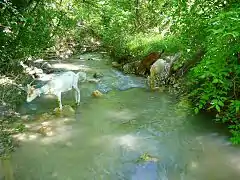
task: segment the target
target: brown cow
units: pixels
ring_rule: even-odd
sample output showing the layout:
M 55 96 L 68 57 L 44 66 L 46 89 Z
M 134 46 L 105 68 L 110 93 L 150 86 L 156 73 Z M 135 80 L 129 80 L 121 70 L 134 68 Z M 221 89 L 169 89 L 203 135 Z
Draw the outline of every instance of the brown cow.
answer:
M 164 50 L 163 50 L 159 52 L 153 52 L 151 53 L 142 60 L 138 69 L 138 73 L 140 74 L 144 74 L 145 75 L 150 74 L 150 69 L 152 64 L 158 60 L 164 52 Z

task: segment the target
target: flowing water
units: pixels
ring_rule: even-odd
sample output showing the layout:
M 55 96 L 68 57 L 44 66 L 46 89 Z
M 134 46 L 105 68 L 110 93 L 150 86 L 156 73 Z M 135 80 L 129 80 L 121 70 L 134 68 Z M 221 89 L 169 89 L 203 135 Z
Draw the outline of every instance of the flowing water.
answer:
M 240 155 L 239 148 L 231 146 L 221 127 L 214 125 L 209 117 L 203 116 L 189 116 L 187 109 L 178 105 L 174 97 L 160 92 L 151 92 L 146 89 L 144 79 L 133 76 L 126 76 L 115 70 L 98 54 L 85 54 L 72 59 L 64 63 L 54 63 L 55 67 L 75 70 L 80 69 L 86 71 L 89 77 L 95 72 L 100 72 L 104 75 L 100 83 L 81 83 L 81 104 L 76 110 L 75 118 L 53 118 L 46 122 L 54 126 L 54 133 L 50 136 L 42 136 L 36 133 L 26 133 L 21 135 L 22 145 L 13 154 L 12 163 L 15 174 L 17 180 L 117 180 L 229 180 L 240 180 Z M 21 110 L 34 116 L 51 111 L 57 106 L 56 99 L 51 99 L 47 97 L 41 97 L 29 104 L 24 103 Z M 156 157 L 158 161 L 135 163 L 144 152 Z M 97 89 L 104 93 L 101 98 L 91 98 L 91 92 Z M 63 105 L 74 100 L 71 93 L 63 97 Z M 39 123 L 39 121 L 32 121 L 29 126 Z M 87 60 L 90 55 L 93 60 Z

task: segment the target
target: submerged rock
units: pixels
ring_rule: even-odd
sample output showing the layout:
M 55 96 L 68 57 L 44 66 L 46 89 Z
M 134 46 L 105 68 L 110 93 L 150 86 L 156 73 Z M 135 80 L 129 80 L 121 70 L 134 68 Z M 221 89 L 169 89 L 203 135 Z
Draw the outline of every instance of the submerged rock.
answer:
M 102 92 L 104 93 L 108 93 L 108 92 L 113 90 L 113 88 L 109 85 L 103 82 L 101 82 L 97 84 L 97 89 Z
M 70 105 L 66 105 L 63 107 L 62 114 L 65 116 L 71 116 L 69 117 L 75 116 L 75 111 Z
M 121 66 L 122 65 L 117 62 L 113 61 L 112 63 L 112 67 L 116 68 L 120 68 Z
M 94 83 L 98 83 L 102 80 L 100 79 L 87 79 L 87 82 Z
M 95 97 L 101 97 L 103 95 L 100 91 L 96 90 L 92 92 L 92 96 Z
M 61 115 L 69 117 L 75 116 L 75 110 L 69 105 L 64 105 L 62 109 L 62 112 L 59 108 L 55 108 L 54 111 L 56 115 Z
M 100 78 L 104 76 L 102 73 L 97 72 L 93 74 L 93 77 L 96 78 Z

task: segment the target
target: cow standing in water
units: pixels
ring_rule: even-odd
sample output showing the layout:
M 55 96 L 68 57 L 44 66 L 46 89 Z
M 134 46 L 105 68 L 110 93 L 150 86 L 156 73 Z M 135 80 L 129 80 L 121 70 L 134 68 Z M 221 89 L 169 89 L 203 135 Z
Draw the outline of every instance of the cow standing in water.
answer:
M 43 86 L 39 88 L 35 88 L 35 87 L 30 85 L 29 83 L 27 86 L 27 100 L 25 101 L 29 102 L 33 101 L 35 98 L 39 97 L 43 94 L 51 94 L 57 96 L 60 110 L 62 110 L 62 102 L 61 93 L 69 91 L 73 89 L 75 90 L 75 96 L 76 102 L 79 106 L 80 102 L 80 90 L 78 86 L 78 83 L 81 78 L 82 81 L 86 81 L 87 77 L 85 72 L 78 72 L 76 75 L 74 72 L 70 71 L 67 72 L 65 72 L 57 76 L 52 78 L 48 83 Z
M 150 74 L 150 69 L 152 64 L 158 60 L 164 52 L 164 50 L 163 50 L 159 52 L 153 52 L 151 53 L 142 60 L 139 67 L 138 72 L 141 74 L 147 75 Z

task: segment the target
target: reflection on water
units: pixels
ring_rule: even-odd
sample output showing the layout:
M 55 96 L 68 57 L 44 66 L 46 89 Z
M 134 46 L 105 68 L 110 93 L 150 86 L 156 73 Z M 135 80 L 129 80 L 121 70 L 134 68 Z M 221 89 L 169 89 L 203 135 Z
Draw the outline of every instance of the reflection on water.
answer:
M 240 153 L 237 148 L 231 147 L 221 131 L 208 120 L 204 116 L 194 117 L 187 116 L 187 112 L 176 104 L 173 97 L 170 97 L 165 94 L 150 92 L 143 88 L 136 88 L 120 91 L 115 87 L 118 75 L 101 61 L 86 61 L 86 64 L 104 73 L 103 83 L 112 89 L 101 98 L 97 99 L 91 98 L 91 92 L 98 86 L 95 84 L 82 84 L 81 89 L 83 102 L 77 110 L 76 120 L 64 124 L 64 119 L 58 118 L 50 120 L 51 124 L 54 128 L 54 134 L 49 137 L 44 137 L 40 135 L 28 139 L 27 137 L 33 137 L 32 133 L 26 133 L 23 144 L 13 155 L 13 161 L 16 179 L 21 180 L 74 180 L 83 179 L 90 180 L 116 180 L 120 179 L 133 180 L 218 180 L 236 180 L 240 179 Z M 160 160 L 156 162 L 148 162 L 137 164 L 136 161 L 145 151 Z M 39 110 L 46 111 L 50 107 L 42 106 L 48 99 L 44 99 L 34 102 L 38 112 Z M 130 76 L 131 82 L 143 82 L 136 78 Z M 29 125 L 34 126 L 34 123 Z

